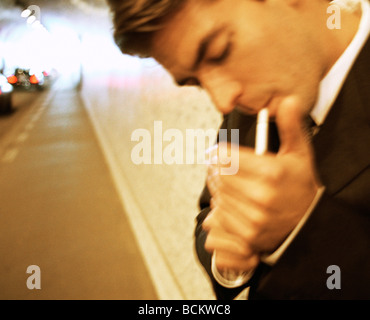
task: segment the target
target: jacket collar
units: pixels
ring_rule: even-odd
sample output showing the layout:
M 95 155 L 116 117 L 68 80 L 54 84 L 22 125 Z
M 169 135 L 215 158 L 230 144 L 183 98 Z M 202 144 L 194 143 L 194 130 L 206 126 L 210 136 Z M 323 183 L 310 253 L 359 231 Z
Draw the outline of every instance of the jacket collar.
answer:
M 329 194 L 337 193 L 353 179 L 370 165 L 370 81 L 369 77 L 370 73 L 370 42 L 368 40 L 348 76 L 346 81 L 325 122 L 322 126 L 318 134 L 313 138 L 313 142 L 320 176 Z

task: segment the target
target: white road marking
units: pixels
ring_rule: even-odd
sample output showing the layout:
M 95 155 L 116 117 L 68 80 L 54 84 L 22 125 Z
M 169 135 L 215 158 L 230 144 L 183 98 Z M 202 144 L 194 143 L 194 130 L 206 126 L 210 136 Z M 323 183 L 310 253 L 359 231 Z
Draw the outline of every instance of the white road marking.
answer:
M 21 133 L 17 138 L 16 141 L 17 143 L 21 143 L 25 142 L 28 138 L 29 137 L 29 133 L 25 132 Z
M 31 123 L 34 122 L 38 121 L 41 115 L 41 113 L 37 113 L 32 117 L 31 122 Z
M 33 122 L 31 122 L 29 123 L 25 126 L 26 131 L 27 130 L 28 131 L 33 129 L 35 125 L 35 123 Z
M 13 163 L 16 158 L 19 152 L 19 149 L 17 148 L 12 148 L 6 152 L 2 158 L 2 162 L 5 163 Z

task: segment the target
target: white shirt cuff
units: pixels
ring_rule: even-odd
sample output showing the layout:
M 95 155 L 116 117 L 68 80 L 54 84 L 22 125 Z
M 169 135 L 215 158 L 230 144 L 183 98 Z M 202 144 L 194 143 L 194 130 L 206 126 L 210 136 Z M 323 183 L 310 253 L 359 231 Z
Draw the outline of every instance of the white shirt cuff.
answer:
M 221 285 L 226 288 L 236 288 L 241 286 L 248 282 L 254 274 L 254 270 L 253 270 L 249 272 L 240 272 L 240 273 L 232 270 L 228 270 L 220 271 L 217 269 L 216 262 L 216 252 L 214 252 L 212 256 L 212 263 L 211 267 L 212 273 L 216 281 Z

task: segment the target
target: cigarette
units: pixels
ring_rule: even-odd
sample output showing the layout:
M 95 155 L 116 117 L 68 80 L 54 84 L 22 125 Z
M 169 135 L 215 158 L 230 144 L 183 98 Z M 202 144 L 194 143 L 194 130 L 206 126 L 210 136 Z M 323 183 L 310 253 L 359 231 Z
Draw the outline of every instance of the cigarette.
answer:
M 269 120 L 269 112 L 267 108 L 264 108 L 258 113 L 256 131 L 255 150 L 255 154 L 258 155 L 263 155 L 268 149 L 268 142 Z

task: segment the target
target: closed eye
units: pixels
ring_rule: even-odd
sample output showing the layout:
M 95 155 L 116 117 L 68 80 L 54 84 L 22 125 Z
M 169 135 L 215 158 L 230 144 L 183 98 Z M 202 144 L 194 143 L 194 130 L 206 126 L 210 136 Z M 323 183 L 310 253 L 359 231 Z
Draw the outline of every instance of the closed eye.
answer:
M 199 68 L 202 63 L 209 63 L 214 65 L 218 65 L 224 62 L 229 56 L 232 50 L 232 32 L 228 30 L 223 26 L 215 30 L 212 30 L 201 42 L 198 49 L 195 61 L 190 69 L 192 73 L 195 73 Z M 197 86 L 202 87 L 200 81 L 195 77 L 187 77 L 189 78 L 180 79 L 176 81 L 179 86 Z
M 229 56 L 231 52 L 232 48 L 232 43 L 228 42 L 227 46 L 219 56 L 212 58 L 208 58 L 206 62 L 216 65 L 218 65 L 225 61 Z M 177 81 L 176 81 L 179 86 L 197 86 L 202 87 L 201 82 L 200 84 L 199 80 L 194 77 L 190 77 Z
M 195 86 L 202 87 L 201 84 L 198 79 L 197 79 L 193 77 L 191 78 L 187 78 L 176 82 L 180 86 Z
M 222 54 L 216 57 L 210 58 L 207 61 L 210 63 L 215 64 L 219 64 L 225 61 L 229 56 L 231 52 L 232 46 L 231 42 L 229 42 L 226 47 Z

